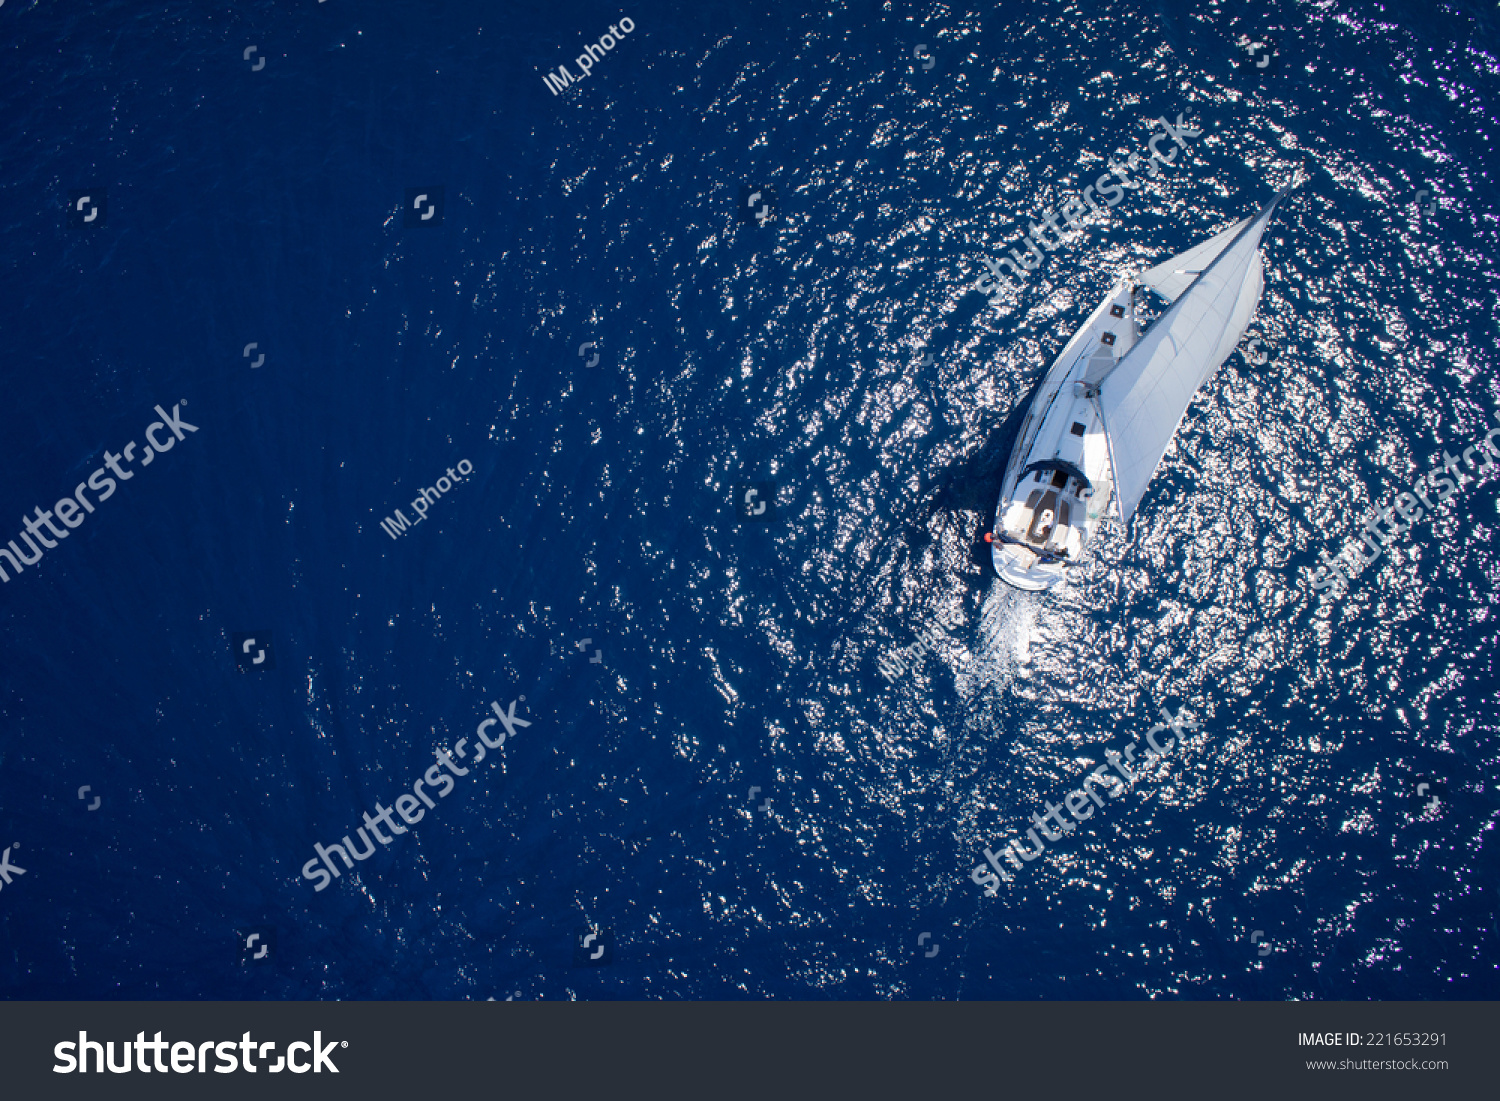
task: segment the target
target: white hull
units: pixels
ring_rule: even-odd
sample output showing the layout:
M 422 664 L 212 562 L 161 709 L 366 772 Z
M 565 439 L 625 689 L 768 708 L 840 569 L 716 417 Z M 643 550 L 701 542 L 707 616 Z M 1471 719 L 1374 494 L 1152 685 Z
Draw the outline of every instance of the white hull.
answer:
M 999 577 L 1018 589 L 1038 592 L 1061 582 L 1067 570 L 1085 560 L 1087 550 L 1113 495 L 1108 444 L 1097 408 L 1089 398 L 1075 396 L 1076 384 L 1083 380 L 1095 356 L 1123 357 L 1138 337 L 1131 280 L 1118 283 L 1071 339 L 1053 363 L 1029 411 L 1004 474 L 991 545 L 992 560 Z

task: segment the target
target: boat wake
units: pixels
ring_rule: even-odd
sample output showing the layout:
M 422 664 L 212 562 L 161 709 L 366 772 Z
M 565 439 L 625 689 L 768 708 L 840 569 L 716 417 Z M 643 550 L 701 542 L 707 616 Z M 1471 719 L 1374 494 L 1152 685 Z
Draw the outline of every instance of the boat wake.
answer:
M 968 669 L 957 678 L 957 691 L 969 703 L 977 702 L 993 685 L 1004 695 L 1032 673 L 1033 644 L 1043 639 L 1037 629 L 1037 622 L 1044 597 L 997 584 L 991 586 L 980 611 L 978 626 Z

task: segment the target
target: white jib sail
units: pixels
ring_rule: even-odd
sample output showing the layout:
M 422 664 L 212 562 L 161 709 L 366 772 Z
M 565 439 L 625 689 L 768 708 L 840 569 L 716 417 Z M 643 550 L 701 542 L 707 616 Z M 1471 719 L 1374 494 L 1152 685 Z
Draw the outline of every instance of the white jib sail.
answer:
M 1259 243 L 1266 224 L 1287 187 L 1252 219 L 1245 219 L 1198 246 L 1150 270 L 1170 289 L 1177 289 L 1175 300 L 1100 384 L 1097 399 L 1110 445 L 1118 507 L 1123 520 L 1129 521 L 1196 392 L 1235 349 L 1258 304 L 1263 284 Z M 1177 271 L 1207 262 L 1202 271 L 1177 275 Z
M 1142 273 L 1136 281 L 1149 287 L 1169 303 L 1173 302 L 1222 251 L 1252 219 L 1248 217 L 1234 223 L 1208 240 Z

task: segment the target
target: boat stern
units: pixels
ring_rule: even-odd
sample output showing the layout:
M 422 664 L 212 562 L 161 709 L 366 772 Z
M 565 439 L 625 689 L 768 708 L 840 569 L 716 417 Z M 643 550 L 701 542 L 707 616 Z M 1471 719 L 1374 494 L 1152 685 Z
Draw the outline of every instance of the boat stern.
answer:
M 1024 546 L 995 539 L 991 545 L 992 563 L 1000 579 L 1013 587 L 1024 591 L 1037 592 L 1051 589 L 1063 580 L 1066 567 L 1063 563 L 1055 561 L 1043 561 L 1041 556 Z

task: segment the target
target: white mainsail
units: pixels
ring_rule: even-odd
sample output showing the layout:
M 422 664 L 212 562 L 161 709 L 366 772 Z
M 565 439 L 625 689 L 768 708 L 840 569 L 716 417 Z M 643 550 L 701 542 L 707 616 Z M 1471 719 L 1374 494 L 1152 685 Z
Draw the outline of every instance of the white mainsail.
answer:
M 1147 271 L 1141 279 L 1173 302 L 1123 358 L 1097 384 L 1097 402 L 1110 447 L 1117 503 L 1123 520 L 1129 521 L 1196 392 L 1236 348 L 1256 308 L 1264 285 L 1259 242 L 1272 213 L 1291 186 L 1286 187 L 1252 219 L 1244 219 L 1205 242 Z

